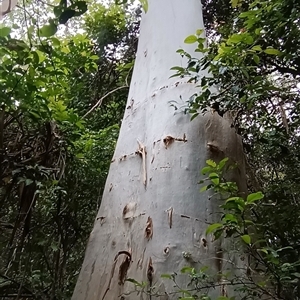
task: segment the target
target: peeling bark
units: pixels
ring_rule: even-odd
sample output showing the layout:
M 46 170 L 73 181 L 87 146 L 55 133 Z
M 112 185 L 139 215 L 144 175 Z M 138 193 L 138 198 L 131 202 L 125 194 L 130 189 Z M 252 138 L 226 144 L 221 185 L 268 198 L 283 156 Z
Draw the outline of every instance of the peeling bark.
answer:
M 145 235 L 145 236 L 148 240 L 152 239 L 153 235 L 153 224 L 151 216 L 150 218 L 149 216 L 146 224 Z

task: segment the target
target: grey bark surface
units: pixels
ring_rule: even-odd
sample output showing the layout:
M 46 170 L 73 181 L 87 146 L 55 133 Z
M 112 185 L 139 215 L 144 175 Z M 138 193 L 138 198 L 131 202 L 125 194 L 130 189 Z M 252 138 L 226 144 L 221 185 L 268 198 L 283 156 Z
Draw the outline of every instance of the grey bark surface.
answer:
M 214 214 L 219 211 L 219 202 L 208 199 L 208 194 L 199 192 L 200 171 L 208 158 L 218 159 L 228 156 L 239 164 L 239 179 L 243 185 L 243 159 L 241 142 L 227 120 L 212 111 L 190 122 L 190 116 L 182 113 L 174 115 L 174 110 L 168 102 L 172 100 L 187 99 L 197 90 L 193 83 L 186 83 L 186 79 L 168 79 L 173 74 L 170 68 L 177 65 L 185 66 L 186 62 L 175 52 L 180 47 L 193 54 L 195 45 L 189 46 L 182 43 L 186 37 L 203 27 L 201 4 L 199 0 L 149 0 L 149 11 L 143 16 L 137 56 L 125 114 L 115 152 L 112 161 L 101 205 L 88 244 L 84 261 L 72 300 L 113 299 L 152 299 L 145 293 L 133 293 L 134 285 L 125 279 L 132 278 L 140 282 L 147 282 L 148 286 L 155 286 L 160 295 L 159 299 L 177 299 L 179 295 L 171 294 L 174 289 L 171 280 L 162 279 L 159 275 L 180 270 L 184 266 L 198 267 L 207 265 L 219 270 L 228 266 L 219 259 L 222 248 L 221 241 L 213 242 L 205 234 L 208 224 L 216 218 Z M 179 283 L 184 283 L 188 278 L 182 276 Z

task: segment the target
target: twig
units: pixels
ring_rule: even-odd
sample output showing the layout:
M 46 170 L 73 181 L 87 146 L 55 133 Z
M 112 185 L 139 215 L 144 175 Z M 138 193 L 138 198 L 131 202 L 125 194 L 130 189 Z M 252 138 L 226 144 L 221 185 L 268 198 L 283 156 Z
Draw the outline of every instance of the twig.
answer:
M 99 99 L 95 105 L 82 117 L 84 118 L 88 115 L 95 109 L 102 104 L 102 101 L 111 94 L 117 91 L 118 90 L 129 87 L 126 85 L 127 86 L 122 86 L 115 89 L 109 92 Z

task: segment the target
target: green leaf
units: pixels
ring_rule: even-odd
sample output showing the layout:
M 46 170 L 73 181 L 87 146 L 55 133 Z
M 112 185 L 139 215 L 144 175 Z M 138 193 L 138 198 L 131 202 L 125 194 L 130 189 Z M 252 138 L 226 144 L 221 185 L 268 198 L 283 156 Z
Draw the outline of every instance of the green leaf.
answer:
M 272 48 L 268 48 L 263 51 L 266 53 L 266 54 L 280 56 L 282 54 L 279 50 Z
M 219 171 L 220 169 L 221 171 L 226 164 L 226 162 L 230 159 L 226 157 L 227 158 L 225 158 L 219 162 L 218 167 Z
M 184 43 L 188 44 L 192 44 L 196 42 L 197 42 L 197 36 L 193 35 L 188 36 L 186 39 L 185 37 Z
M 183 67 L 175 66 L 170 69 L 170 70 L 174 70 L 182 72 L 184 71 L 184 68 Z
M 211 171 L 213 169 L 209 166 L 205 166 L 207 167 L 202 168 L 201 173 L 204 175 Z
M 181 273 L 191 273 L 195 271 L 195 269 L 191 267 L 186 266 L 188 267 L 184 267 L 181 269 Z
M 83 120 L 79 120 L 81 121 L 77 121 L 75 124 L 78 128 L 83 129 L 84 127 L 83 123 L 84 124 Z
M 231 202 L 235 202 L 240 200 L 240 197 L 232 197 L 228 198 L 225 202 L 226 203 Z
M 254 40 L 252 36 L 251 35 L 247 33 L 248 34 L 244 33 L 244 40 L 243 40 L 246 44 L 250 45 L 253 44 Z
M 226 221 L 228 221 L 232 222 L 237 223 L 237 218 L 232 214 L 224 214 L 226 215 L 222 218 Z
M 197 29 L 196 31 L 196 35 L 200 36 L 204 31 L 203 29 Z
M 231 0 L 231 4 L 233 8 L 236 8 L 238 6 L 239 2 L 239 0 Z
M 250 245 L 251 243 L 251 237 L 248 235 L 245 235 L 241 236 L 241 238 L 246 244 Z
M 181 54 L 182 54 L 182 55 L 186 52 L 182 49 L 179 49 L 175 52 Z
M 260 249 L 257 250 L 266 254 L 268 254 L 268 250 L 265 248 L 262 248 Z
M 237 206 L 238 204 L 239 209 L 244 209 L 245 205 L 244 199 L 240 197 L 232 197 L 228 198 L 225 202 L 226 204 L 232 202 L 236 204 Z
M 220 183 L 219 175 L 218 174 L 213 172 L 214 173 L 211 173 L 210 172 L 209 177 L 214 184 L 217 185 Z
M 31 65 L 28 70 L 28 73 L 31 79 L 33 79 L 35 75 L 35 70 Z
M 79 160 L 80 159 L 84 158 L 84 154 L 82 153 L 77 153 L 76 156 Z
M 12 28 L 8 27 L 3 26 L 5 27 L 0 26 L 0 37 L 5 37 L 9 35 L 11 31 L 11 29 Z
M 83 14 L 87 11 L 88 7 L 87 6 L 87 2 L 85 1 L 78 1 L 74 2 L 71 6 L 70 4 L 69 9 L 71 9 L 75 10 L 75 16 L 79 16 Z
M 206 230 L 206 234 L 210 234 L 211 233 L 217 229 L 223 226 L 223 224 L 219 223 L 214 223 L 210 225 L 209 225 L 207 229 Z
M 191 292 L 190 292 L 187 290 L 183 289 L 179 289 L 178 292 L 184 294 L 182 295 L 186 295 L 191 296 Z M 185 298 L 180 298 L 181 300 L 184 299 L 190 299 L 190 297 L 183 297 Z M 194 297 L 191 299 L 196 299 Z
M 191 118 L 191 121 L 195 119 L 199 114 L 200 113 L 194 113 Z
M 254 225 L 254 222 L 251 220 L 244 220 L 244 223 L 247 225 Z
M 140 0 L 140 2 L 145 12 L 146 14 L 148 10 L 148 0 Z
M 90 59 L 94 60 L 98 60 L 99 58 L 99 56 L 97 55 L 93 55 L 89 57 Z
M 256 13 L 255 11 L 247 11 L 242 13 L 238 16 L 241 18 L 246 18 L 250 17 L 251 18 L 252 16 L 253 18 Z
M 64 7 L 60 5 L 56 6 L 55 6 L 53 10 L 54 15 L 57 17 L 59 17 L 63 11 L 64 9 Z
M 57 31 L 57 26 L 53 23 L 52 23 L 48 25 L 44 25 L 39 31 L 40 35 L 43 37 L 49 37 L 54 35 Z
M 244 35 L 240 34 L 234 34 L 227 40 L 227 44 L 234 44 L 238 43 L 242 41 L 244 37 Z
M 28 178 L 25 180 L 25 186 L 27 186 L 34 182 L 34 181 Z
M 39 114 L 31 110 L 32 111 L 28 111 L 28 113 L 32 116 L 34 116 L 32 117 L 36 120 L 39 120 L 41 117 Z
M 251 48 L 251 49 L 255 51 L 262 51 L 262 49 L 260 45 L 256 45 Z
M 259 56 L 255 54 L 254 53 L 253 58 L 254 62 L 257 64 L 259 64 L 260 60 Z
M 172 275 L 168 274 L 161 274 L 160 278 L 161 277 L 162 278 L 173 279 Z
M 42 63 L 46 58 L 45 54 L 41 51 L 39 50 L 35 50 L 37 51 L 33 51 L 33 55 L 35 55 L 35 53 L 37 54 L 38 58 L 38 63 Z
M 200 192 L 203 192 L 207 190 L 208 188 L 208 186 L 203 186 L 200 190 Z
M 210 160 L 206 160 L 206 164 L 214 168 L 217 166 L 215 162 L 214 161 L 209 159 Z
M 256 28 L 255 30 L 255 34 L 258 35 L 260 35 L 262 28 Z
M 253 203 L 253 202 L 261 199 L 264 198 L 264 194 L 263 196 L 262 192 L 256 192 L 258 193 L 253 193 L 248 195 L 247 198 L 246 203 L 249 204 Z
M 68 20 L 75 16 L 76 12 L 75 10 L 71 9 L 66 9 L 68 10 L 64 10 L 59 17 L 59 23 L 62 24 L 66 24 Z
M 53 251 L 57 251 L 59 249 L 57 244 L 54 243 L 50 245 L 50 247 Z
M 61 44 L 59 40 L 57 38 L 53 37 L 51 39 L 54 46 L 60 46 Z

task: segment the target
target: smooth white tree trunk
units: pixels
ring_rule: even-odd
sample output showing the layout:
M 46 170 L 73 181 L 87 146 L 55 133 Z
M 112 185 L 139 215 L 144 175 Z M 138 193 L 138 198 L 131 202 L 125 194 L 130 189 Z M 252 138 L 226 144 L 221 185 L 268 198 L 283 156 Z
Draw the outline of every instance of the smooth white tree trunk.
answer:
M 165 294 L 159 299 L 177 299 L 179 295 L 169 294 L 174 290 L 172 282 L 161 278 L 161 274 L 177 272 L 184 266 L 198 267 L 207 265 L 217 270 L 227 268 L 220 257 L 222 242 L 213 243 L 205 234 L 208 222 L 212 222 L 215 213 L 220 210 L 217 201 L 208 200 L 207 194 L 199 192 L 200 171 L 208 158 L 218 159 L 228 156 L 239 163 L 240 178 L 243 178 L 242 146 L 230 124 L 216 113 L 210 112 L 190 122 L 190 116 L 182 113 L 174 115 L 174 110 L 168 102 L 172 100 L 186 100 L 197 90 L 194 84 L 186 83 L 187 79 L 169 78 L 173 74 L 170 68 L 174 66 L 185 66 L 186 62 L 175 51 L 181 47 L 190 53 L 194 53 L 194 45 L 188 46 L 183 41 L 189 35 L 203 28 L 202 11 L 200 0 L 149 0 L 149 11 L 143 16 L 138 51 L 127 106 L 117 145 L 110 169 L 100 209 L 89 240 L 83 265 L 73 296 L 72 300 L 133 299 L 151 299 L 145 294 L 130 293 L 134 290 L 134 285 L 124 279 L 131 278 L 156 287 L 160 294 Z M 180 276 L 180 280 L 185 281 L 186 277 Z

